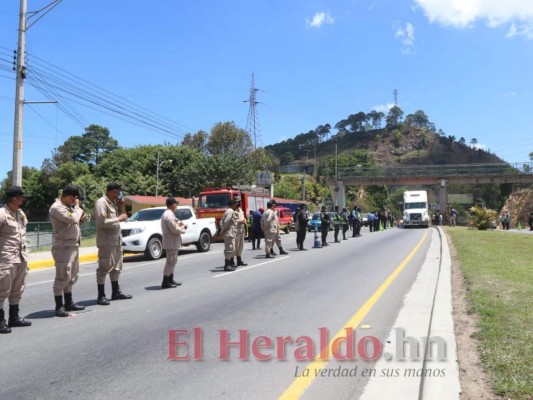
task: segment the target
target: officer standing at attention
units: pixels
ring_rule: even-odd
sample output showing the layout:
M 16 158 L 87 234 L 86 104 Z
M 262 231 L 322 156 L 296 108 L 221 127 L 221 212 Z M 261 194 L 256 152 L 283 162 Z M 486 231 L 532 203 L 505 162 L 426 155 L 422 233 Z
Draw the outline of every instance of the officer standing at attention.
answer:
M 265 246 L 266 258 L 273 258 L 276 254 L 273 250 L 274 242 L 276 242 L 280 251 L 280 254 L 288 254 L 282 247 L 281 239 L 279 229 L 279 223 L 277 215 L 274 208 L 277 203 L 274 199 L 267 202 L 267 209 L 264 213 L 261 220 L 261 226 L 265 236 Z
M 174 197 L 168 197 L 166 200 L 167 211 L 166 209 L 161 218 L 161 226 L 163 238 L 162 243 L 162 247 L 166 253 L 166 260 L 163 273 L 162 289 L 173 288 L 181 285 L 181 282 L 176 282 L 174 279 L 174 270 L 178 260 L 178 252 L 182 242 L 181 234 L 185 233 L 188 225 L 178 219 L 175 213 L 179 203 Z
M 335 243 L 340 243 L 340 241 L 338 238 L 341 227 L 343 223 L 343 221 L 341 215 L 339 211 L 339 206 L 335 206 L 334 209 L 333 221 L 334 227 L 334 237 Z
M 224 252 L 225 260 L 224 271 L 235 271 L 235 266 L 231 266 L 231 260 L 235 254 L 237 230 L 239 215 L 236 211 L 237 207 L 237 201 L 231 198 L 228 202 L 228 209 L 224 213 L 220 221 L 220 225 L 221 229 L 220 233 L 224 238 Z
M 236 203 L 237 207 L 235 211 L 238 215 L 237 231 L 235 249 L 235 254 L 237 258 L 237 266 L 245 266 L 249 264 L 243 262 L 242 258 L 242 254 L 244 246 L 244 239 L 246 235 L 247 228 L 247 224 L 245 216 L 243 211 L 241 208 L 241 203 L 240 199 L 236 199 Z M 233 257 L 232 259 L 232 265 L 234 265 Z
M 344 207 L 341 213 L 342 225 L 343 240 L 347 240 L 346 235 L 347 230 L 348 232 L 349 226 L 349 215 L 350 215 L 346 207 Z
M 308 227 L 308 218 L 307 213 L 305 209 L 305 204 L 300 204 L 299 210 L 296 213 L 296 226 L 298 227 L 297 234 L 297 243 L 299 250 L 308 250 L 304 248 L 304 244 Z
M 59 317 L 68 317 L 68 311 L 81 311 L 86 308 L 74 303 L 72 297 L 72 291 L 73 285 L 77 282 L 79 274 L 79 246 L 81 238 L 80 224 L 87 220 L 88 216 L 83 211 L 80 207 L 79 190 L 77 186 L 71 185 L 67 185 L 63 190 L 60 198 L 56 200 L 49 210 L 50 218 L 53 229 L 53 234 L 54 240 L 52 248 L 52 256 L 54 260 L 56 271 L 56 276 L 53 286 L 53 290 L 55 301 L 55 315 Z
M 124 203 L 122 199 L 122 189 L 121 184 L 114 182 L 110 182 L 107 186 L 105 195 L 98 200 L 95 205 L 96 235 L 96 242 L 98 249 L 98 267 L 96 273 L 98 292 L 97 304 L 102 305 L 109 305 L 110 303 L 105 294 L 105 284 L 106 276 L 109 274 L 112 286 L 112 296 L 111 300 L 117 300 L 132 299 L 131 295 L 123 294 L 120 290 L 118 281 L 122 267 L 122 250 L 120 222 L 124 221 L 128 218 L 125 210 Z
M 4 207 L 0 208 L 0 334 L 5 334 L 10 333 L 12 327 L 23 327 L 30 326 L 31 322 L 19 317 L 19 305 L 22 294 L 25 288 L 25 280 L 27 273 L 27 266 L 28 254 L 26 246 L 26 231 L 27 219 L 24 213 L 21 209 L 25 202 L 27 197 L 20 186 L 12 186 L 5 191 L 6 201 Z M 9 301 L 9 317 L 8 324 L 6 324 L 3 306 L 6 299 Z
M 326 206 L 322 206 L 320 215 L 321 223 L 321 234 L 322 246 L 329 246 L 327 243 L 327 236 L 329 232 L 330 222 L 330 215 L 328 214 Z

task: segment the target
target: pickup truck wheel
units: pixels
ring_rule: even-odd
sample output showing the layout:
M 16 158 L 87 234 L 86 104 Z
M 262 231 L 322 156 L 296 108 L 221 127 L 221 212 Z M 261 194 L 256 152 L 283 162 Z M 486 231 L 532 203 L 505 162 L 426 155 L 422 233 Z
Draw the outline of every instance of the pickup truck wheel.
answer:
M 202 231 L 200 235 L 199 239 L 196 245 L 198 252 L 207 252 L 210 248 L 211 241 L 211 237 L 209 233 L 205 231 Z
M 161 258 L 163 252 L 161 239 L 157 237 L 153 237 L 149 239 L 145 252 L 146 259 L 147 258 L 151 260 L 155 260 Z

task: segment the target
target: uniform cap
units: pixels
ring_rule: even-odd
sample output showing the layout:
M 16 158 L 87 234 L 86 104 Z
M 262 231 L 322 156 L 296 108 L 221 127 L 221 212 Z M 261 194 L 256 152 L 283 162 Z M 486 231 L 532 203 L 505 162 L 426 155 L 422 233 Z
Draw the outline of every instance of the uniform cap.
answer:
M 277 202 L 275 200 L 271 200 L 267 202 L 267 207 L 269 207 L 269 208 L 275 205 L 277 205 Z
M 173 197 L 168 197 L 166 200 L 166 205 L 169 206 L 173 204 L 179 204 L 179 201 L 177 200 Z
M 24 193 L 23 189 L 19 186 L 12 186 L 8 188 L 5 193 L 7 198 L 19 196 L 30 197 L 29 195 Z
M 228 204 L 229 206 L 237 204 L 237 201 L 234 199 L 230 199 L 228 202 Z

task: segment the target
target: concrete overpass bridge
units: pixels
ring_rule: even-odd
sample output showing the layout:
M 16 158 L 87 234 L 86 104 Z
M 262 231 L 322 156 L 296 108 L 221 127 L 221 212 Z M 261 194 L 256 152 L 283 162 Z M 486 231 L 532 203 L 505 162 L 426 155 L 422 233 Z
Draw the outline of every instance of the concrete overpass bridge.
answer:
M 533 162 L 525 162 L 510 164 L 465 164 L 443 165 L 421 165 L 378 167 L 369 167 L 357 166 L 337 169 L 337 171 L 330 171 L 327 181 L 337 205 L 344 206 L 344 189 L 345 185 L 354 186 L 383 185 L 390 186 L 406 186 L 435 185 L 439 186 L 439 208 L 444 211 L 446 204 L 446 185 L 451 184 L 501 184 L 506 183 L 533 184 Z

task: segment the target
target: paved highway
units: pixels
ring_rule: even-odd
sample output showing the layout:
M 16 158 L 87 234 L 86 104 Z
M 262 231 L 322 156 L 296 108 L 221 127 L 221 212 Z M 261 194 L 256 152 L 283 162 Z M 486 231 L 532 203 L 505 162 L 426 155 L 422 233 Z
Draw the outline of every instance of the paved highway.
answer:
M 22 315 L 34 322 L 31 328 L 14 328 L 12 334 L 0 336 L 0 399 L 7 399 L 233 399 L 275 399 L 290 393 L 305 399 L 357 399 L 368 382 L 362 371 L 374 365 L 355 354 L 358 360 L 339 362 L 329 355 L 330 362 L 313 363 L 309 372 L 326 375 L 304 380 L 298 377 L 309 365 L 310 342 L 294 340 L 302 336 L 310 336 L 315 357 L 319 355 L 321 334 L 327 331 L 329 341 L 350 321 L 355 324 L 356 343 L 363 336 L 374 336 L 384 343 L 403 302 L 403 298 L 417 275 L 432 237 L 437 240 L 434 230 L 410 230 L 392 229 L 371 234 L 364 228 L 363 236 L 319 249 L 313 249 L 313 235 L 309 233 L 306 243 L 307 251 L 296 251 L 295 233 L 281 236 L 289 255 L 265 260 L 262 250 L 251 251 L 251 244 L 246 243 L 243 258 L 249 265 L 229 273 L 223 272 L 223 245 L 217 242 L 207 254 L 185 250 L 180 256 L 175 276 L 183 285 L 175 289 L 160 290 L 163 260 L 147 262 L 139 258 L 128 259 L 121 277 L 123 292 L 133 295 L 133 300 L 112 302 L 110 306 L 96 306 L 95 264 L 84 264 L 74 291 L 74 300 L 87 306 L 87 310 L 67 318 L 54 317 L 52 287 L 54 269 L 31 271 L 21 305 Z M 226 331 L 231 342 L 237 342 L 245 330 L 248 338 L 247 354 L 241 354 L 238 346 L 229 346 L 227 360 L 221 360 L 221 339 Z M 375 292 L 409 255 L 411 259 L 381 295 Z M 188 355 L 202 360 L 169 361 L 169 348 L 174 348 L 176 357 Z M 191 336 L 169 335 L 169 330 L 187 330 Z M 258 336 L 266 336 L 274 342 L 268 347 L 268 338 L 258 339 L 255 347 L 251 344 Z M 195 347 L 194 328 L 203 334 Z M 334 376 L 339 367 L 342 373 L 356 376 Z M 287 343 L 281 345 L 276 337 L 286 337 Z M 272 356 L 270 360 L 260 361 L 261 354 Z M 188 346 L 177 344 L 188 340 Z

